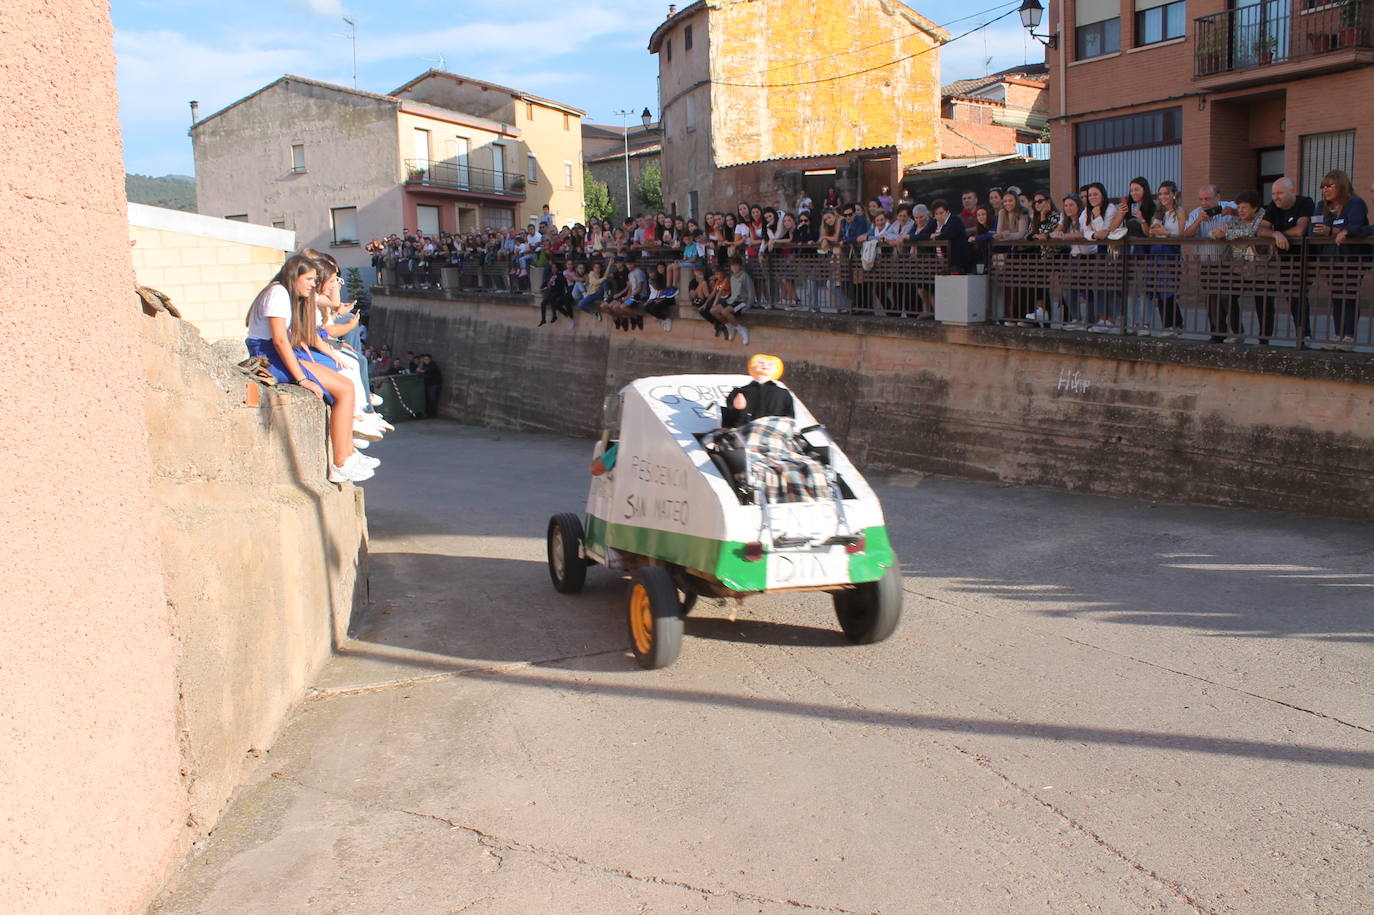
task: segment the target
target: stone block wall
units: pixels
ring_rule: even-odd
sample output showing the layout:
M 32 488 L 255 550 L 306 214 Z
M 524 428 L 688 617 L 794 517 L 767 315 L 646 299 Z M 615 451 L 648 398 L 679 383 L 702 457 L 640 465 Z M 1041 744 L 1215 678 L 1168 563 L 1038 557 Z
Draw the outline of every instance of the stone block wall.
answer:
M 275 276 L 295 242 L 294 233 L 146 206 L 131 205 L 129 231 L 134 269 L 139 283 L 166 293 L 184 318 L 196 326 L 207 341 L 244 338 L 246 315 L 255 295 Z
M 391 295 L 375 289 L 371 340 L 435 355 L 445 375 L 440 412 L 465 422 L 590 436 L 597 433 L 602 397 L 635 377 L 680 372 L 742 372 L 749 352 L 770 352 L 787 361 L 786 380 L 864 468 L 914 471 L 1134 498 L 1300 512 L 1358 519 L 1374 518 L 1374 369 L 1365 358 L 1270 348 L 1224 348 L 1145 338 L 1112 338 L 993 326 L 960 327 L 849 316 L 750 312 L 751 347 L 714 338 L 709 324 L 685 315 L 665 334 L 651 320 L 641 333 L 623 333 L 582 317 L 571 333 L 564 324 L 536 328 L 537 309 L 524 297 Z

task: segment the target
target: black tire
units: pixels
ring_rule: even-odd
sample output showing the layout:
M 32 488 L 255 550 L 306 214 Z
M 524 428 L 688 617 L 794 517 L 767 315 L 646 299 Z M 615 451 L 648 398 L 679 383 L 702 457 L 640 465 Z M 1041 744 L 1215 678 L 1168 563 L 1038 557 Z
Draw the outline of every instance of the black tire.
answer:
M 894 632 L 900 619 L 904 594 L 901 575 L 894 557 L 894 563 L 878 581 L 858 584 L 852 589 L 833 593 L 834 607 L 841 629 L 850 641 L 857 644 L 870 644 L 885 640 Z
M 587 562 L 582 557 L 583 529 L 581 519 L 573 513 L 560 513 L 550 518 L 547 531 L 547 555 L 549 572 L 554 588 L 561 593 L 570 594 L 579 593 L 585 583 Z
M 646 566 L 635 570 L 631 576 L 627 604 L 627 615 L 631 647 L 639 664 L 647 670 L 665 667 L 674 662 L 680 654 L 684 626 L 682 610 L 673 576 L 668 569 L 658 566 Z

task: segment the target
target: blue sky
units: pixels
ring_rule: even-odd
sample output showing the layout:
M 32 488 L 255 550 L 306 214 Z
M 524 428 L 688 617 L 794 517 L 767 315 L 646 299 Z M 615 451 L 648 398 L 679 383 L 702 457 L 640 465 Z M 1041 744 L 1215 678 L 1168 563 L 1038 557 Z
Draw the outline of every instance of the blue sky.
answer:
M 445 3 L 422 0 L 392 0 L 386 4 L 340 0 L 236 0 L 112 0 L 126 169 L 143 175 L 193 174 L 188 101 L 198 99 L 203 117 L 288 73 L 345 85 L 352 83 L 351 47 L 342 17 L 350 13 L 358 19 L 357 88 L 385 94 L 444 59 L 445 68 L 581 107 L 595 123 L 620 123 L 614 110 L 656 108 L 656 59 L 647 52 L 648 36 L 666 15 L 667 3 L 639 0 L 584 0 L 580 3 L 520 4 L 504 0 L 461 0 Z M 1015 14 L 942 50 L 943 82 L 1044 58 L 1041 46 L 1028 38 Z M 936 0 L 908 4 L 956 35 L 1020 4 L 1013 0 L 995 6 L 996 0 Z

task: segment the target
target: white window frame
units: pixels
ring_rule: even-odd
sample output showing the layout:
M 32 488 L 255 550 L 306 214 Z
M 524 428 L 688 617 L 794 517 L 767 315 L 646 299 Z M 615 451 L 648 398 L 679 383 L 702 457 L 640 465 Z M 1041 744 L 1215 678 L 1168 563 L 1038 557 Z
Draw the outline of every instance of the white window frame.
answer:
M 330 222 L 333 241 L 332 245 L 357 245 L 359 233 L 357 222 L 357 206 L 352 206 L 330 207 Z M 351 220 L 352 224 L 352 237 L 343 237 L 340 233 L 340 214 L 348 213 L 345 225 Z M 344 236 L 349 235 L 345 231 Z
M 292 174 L 301 174 L 306 172 L 305 149 L 304 143 L 293 143 L 290 148 L 291 160 L 291 166 L 290 170 Z

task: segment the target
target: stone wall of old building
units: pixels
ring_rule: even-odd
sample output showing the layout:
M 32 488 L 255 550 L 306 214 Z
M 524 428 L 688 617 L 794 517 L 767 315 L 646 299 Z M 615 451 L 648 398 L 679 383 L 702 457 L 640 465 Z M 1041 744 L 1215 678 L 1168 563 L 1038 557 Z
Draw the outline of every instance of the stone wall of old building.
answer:
M 394 296 L 377 289 L 374 298 L 373 339 L 435 354 L 445 372 L 441 413 L 467 422 L 589 436 L 596 432 L 603 395 L 635 377 L 682 372 L 739 372 L 751 351 L 774 352 L 788 363 L 786 379 L 861 465 L 1144 499 L 1294 511 L 1360 519 L 1374 518 L 1374 369 L 1363 360 L 1289 350 L 1200 347 L 1144 338 L 1105 338 L 993 326 L 959 327 L 871 318 L 751 312 L 751 347 L 723 343 L 703 321 L 683 316 L 668 335 L 653 327 L 634 335 L 612 331 L 605 322 L 580 322 L 575 330 L 536 328 L 530 301 L 505 297 Z

